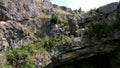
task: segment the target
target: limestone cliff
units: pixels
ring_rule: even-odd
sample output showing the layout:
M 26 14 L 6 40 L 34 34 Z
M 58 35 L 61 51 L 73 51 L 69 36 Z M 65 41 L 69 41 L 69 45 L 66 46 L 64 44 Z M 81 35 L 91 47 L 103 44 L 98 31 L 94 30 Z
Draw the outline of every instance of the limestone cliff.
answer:
M 0 0 L 0 48 L 1 52 L 0 57 L 0 67 L 1 67 L 5 68 L 8 64 L 13 68 L 39 68 L 43 67 L 48 68 L 120 68 L 120 56 L 119 52 L 120 38 L 120 3 L 117 2 L 105 5 L 99 8 L 84 13 L 81 11 L 77 14 L 72 10 L 71 9 L 64 6 L 53 5 L 49 0 Z M 4 56 L 4 52 L 6 56 L 5 58 Z M 28 60 L 33 60 L 33 62 L 32 62 Z M 106 64 L 105 60 L 107 60 Z M 107 58 L 109 59 L 104 59 Z

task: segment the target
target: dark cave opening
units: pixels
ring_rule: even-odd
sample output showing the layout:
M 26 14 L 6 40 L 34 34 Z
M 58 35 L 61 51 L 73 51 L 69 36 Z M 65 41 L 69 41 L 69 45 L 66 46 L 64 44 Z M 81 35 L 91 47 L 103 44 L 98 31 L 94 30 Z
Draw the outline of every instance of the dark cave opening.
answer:
M 80 60 L 79 60 L 72 62 L 59 66 L 53 67 L 56 68 L 120 68 L 120 49 L 118 49 L 114 51 L 106 54 L 94 56 L 92 57 Z

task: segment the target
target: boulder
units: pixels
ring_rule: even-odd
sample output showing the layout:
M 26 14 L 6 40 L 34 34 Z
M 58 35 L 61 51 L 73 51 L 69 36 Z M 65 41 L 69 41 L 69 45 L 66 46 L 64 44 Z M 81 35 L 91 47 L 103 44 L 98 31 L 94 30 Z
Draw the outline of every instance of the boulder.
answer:
M 51 4 L 50 0 L 43 0 L 43 4 L 41 5 L 45 8 L 49 8 L 48 9 L 53 7 L 52 2 Z

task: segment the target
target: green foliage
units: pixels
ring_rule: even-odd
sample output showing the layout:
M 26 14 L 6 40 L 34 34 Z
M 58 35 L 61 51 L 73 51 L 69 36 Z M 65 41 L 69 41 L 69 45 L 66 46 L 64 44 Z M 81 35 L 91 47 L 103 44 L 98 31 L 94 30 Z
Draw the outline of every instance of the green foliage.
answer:
M 89 27 L 89 31 L 90 35 L 96 35 L 101 36 L 103 30 L 105 26 L 101 23 L 99 22 L 96 23 Z
M 46 37 L 42 40 L 41 41 L 42 46 L 41 44 L 41 46 L 47 50 L 49 50 L 54 47 L 60 45 L 71 45 L 69 44 L 73 41 L 72 40 L 71 38 L 67 36 L 62 35 L 60 36 L 56 36 L 52 38 Z
M 62 36 L 56 36 L 58 37 L 54 38 L 56 40 L 57 38 L 58 45 L 70 45 L 72 41 L 72 38 L 64 35 L 60 35 Z
M 65 18 L 61 18 L 59 22 L 60 24 L 63 23 L 64 25 L 68 25 L 68 20 Z
M 13 49 L 12 51 L 8 52 L 6 52 L 6 57 L 8 62 L 9 61 L 12 65 L 12 62 L 20 63 L 16 60 L 21 60 L 26 58 L 27 56 L 28 58 L 28 52 L 26 51 L 21 50 L 17 49 Z
M 41 31 L 37 31 L 36 33 L 36 37 L 40 37 L 41 35 Z
M 73 11 L 72 13 L 75 14 L 83 14 L 85 12 L 80 8 L 77 10 L 78 9 L 74 10 Z
M 53 13 L 51 17 L 51 22 L 52 24 L 56 24 L 60 21 L 60 17 L 59 13 Z
M 52 39 L 46 36 L 43 40 L 41 40 L 42 45 L 46 50 L 51 49 L 54 45 L 54 43 Z
M 35 53 L 35 51 L 32 45 L 24 46 L 25 47 L 17 48 L 17 49 L 14 49 L 8 52 L 5 52 L 6 59 L 8 61 L 8 65 L 11 65 L 14 66 L 14 65 L 16 66 L 17 64 L 20 68 L 24 68 L 24 63 L 26 67 L 25 68 L 34 68 L 29 66 L 34 66 L 34 61 L 29 59 L 30 56 Z M 29 60 L 28 60 L 29 59 Z
M 33 60 L 32 57 L 35 53 L 36 53 L 43 49 L 48 50 L 46 51 L 51 51 L 52 48 L 59 45 L 70 45 L 70 44 L 72 40 L 71 38 L 63 35 L 60 36 L 56 36 L 51 38 L 46 36 L 46 37 L 38 41 L 36 41 L 26 46 L 22 46 L 21 48 L 17 48 L 10 51 L 6 51 L 5 53 L 6 59 L 8 63 L 8 64 L 5 65 L 11 66 L 15 67 L 13 66 L 19 66 L 21 68 L 35 68 L 34 58 Z
M 60 35 L 58 39 L 61 41 L 57 41 L 60 43 L 58 44 L 65 45 L 70 45 L 72 41 L 72 39 L 71 38 L 67 36 L 61 35 L 61 37 Z
M 26 59 L 26 63 L 25 68 L 35 68 L 35 64 L 33 59 L 29 57 Z
M 119 20 L 116 20 L 116 21 L 109 23 L 111 24 L 106 24 L 103 22 L 99 21 L 95 23 L 91 26 L 89 27 L 89 31 L 90 35 L 94 35 L 98 37 L 99 38 L 103 36 L 104 34 L 114 31 L 116 29 L 120 29 L 120 24 Z
M 67 23 L 68 25 L 68 22 L 66 18 L 61 18 L 60 14 L 58 13 L 53 13 L 51 16 L 51 25 L 57 24 L 61 24 L 62 23 L 66 25 Z
M 0 34 L 2 31 L 2 29 L 0 29 Z
M 114 22 L 117 22 L 113 24 L 113 28 L 115 28 L 119 29 L 120 27 L 120 11 L 116 16 L 116 21 Z
M 0 68 L 14 68 L 9 64 L 7 64 L 1 67 Z
M 92 8 L 94 9 L 90 9 L 90 12 L 98 12 L 98 9 L 96 8 Z

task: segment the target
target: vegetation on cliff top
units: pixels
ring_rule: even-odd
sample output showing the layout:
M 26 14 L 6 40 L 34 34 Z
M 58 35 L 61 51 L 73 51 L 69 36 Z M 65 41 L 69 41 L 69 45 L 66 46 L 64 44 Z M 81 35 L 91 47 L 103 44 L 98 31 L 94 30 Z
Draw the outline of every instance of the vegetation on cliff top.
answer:
M 106 34 L 115 30 L 116 29 L 120 29 L 120 13 L 118 13 L 115 18 L 116 18 L 116 20 L 112 22 L 107 23 L 100 21 L 102 20 L 94 22 L 89 28 L 89 32 L 91 36 L 98 36 L 96 37 L 100 38 Z

